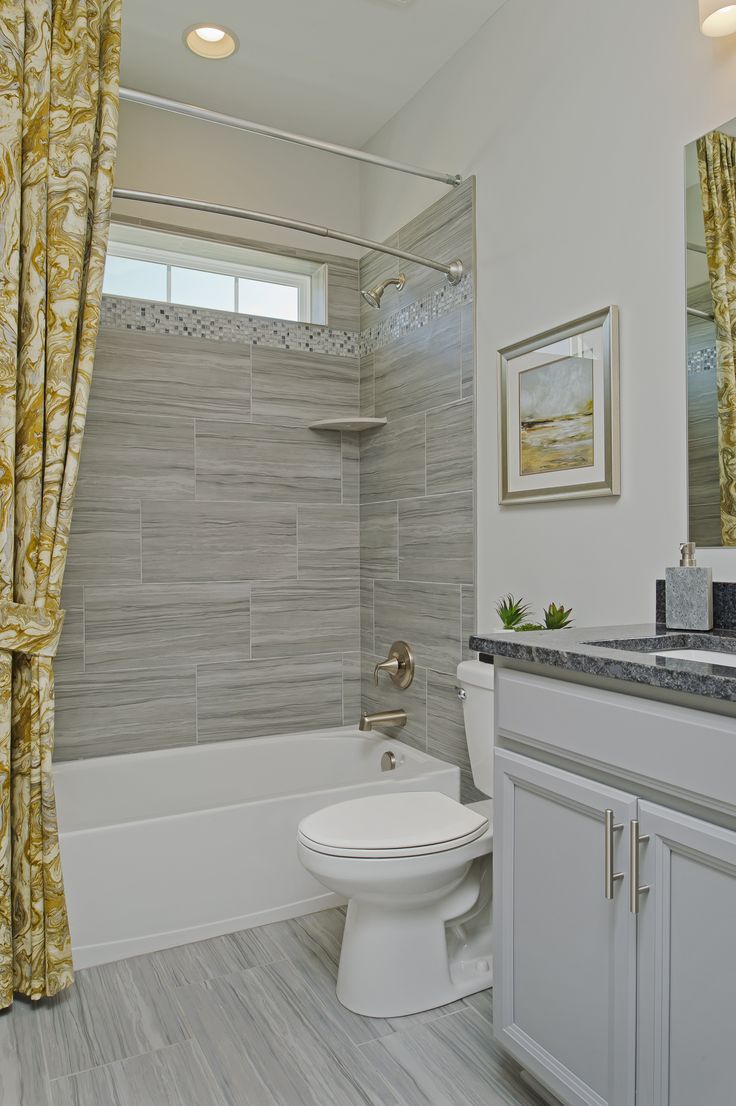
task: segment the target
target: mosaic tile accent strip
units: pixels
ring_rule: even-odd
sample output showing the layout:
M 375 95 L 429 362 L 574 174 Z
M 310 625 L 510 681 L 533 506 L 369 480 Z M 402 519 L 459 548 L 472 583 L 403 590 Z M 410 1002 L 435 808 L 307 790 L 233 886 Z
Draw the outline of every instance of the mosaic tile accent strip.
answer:
M 242 342 L 286 350 L 297 350 L 344 357 L 358 357 L 358 332 L 315 325 L 137 299 L 105 295 L 102 304 L 102 325 L 111 328 L 235 343 Z
M 696 373 L 710 371 L 715 371 L 717 367 L 717 350 L 713 347 L 700 350 L 694 351 L 689 355 L 687 367 L 689 373 Z
M 422 328 L 432 321 L 449 313 L 473 301 L 473 274 L 466 274 L 458 284 L 454 286 L 444 282 L 430 290 L 418 300 L 401 308 L 393 314 L 382 319 L 372 326 L 361 331 L 359 349 L 361 356 L 366 356 L 378 349 L 388 345 L 407 334 Z

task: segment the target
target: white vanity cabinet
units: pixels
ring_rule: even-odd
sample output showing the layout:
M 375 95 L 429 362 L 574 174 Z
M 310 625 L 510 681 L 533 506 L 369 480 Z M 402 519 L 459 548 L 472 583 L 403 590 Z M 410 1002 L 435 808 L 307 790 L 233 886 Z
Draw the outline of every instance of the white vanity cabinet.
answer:
M 495 887 L 494 1030 L 500 1044 L 568 1106 L 730 1106 L 736 1102 L 736 720 L 499 667 L 496 675 L 497 747 L 495 758 L 494 870 Z M 692 791 L 693 779 L 700 786 L 708 776 L 692 766 L 712 749 L 720 772 L 729 739 L 734 766 L 729 781 L 714 781 L 708 790 L 726 787 L 733 804 L 733 821 L 721 802 L 714 803 L 712 822 L 675 809 L 709 797 Z M 653 762 L 650 748 L 635 756 L 631 737 L 660 741 L 673 807 L 663 804 L 660 780 L 649 785 L 641 766 Z M 692 765 L 677 764 L 677 722 L 693 728 Z M 633 897 L 631 876 L 638 866 L 638 893 Z

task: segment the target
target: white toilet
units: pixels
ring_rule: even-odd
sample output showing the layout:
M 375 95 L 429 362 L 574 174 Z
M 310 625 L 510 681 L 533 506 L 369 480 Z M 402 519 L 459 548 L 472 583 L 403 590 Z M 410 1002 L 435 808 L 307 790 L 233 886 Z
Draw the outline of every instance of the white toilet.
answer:
M 337 996 L 347 1008 L 370 1017 L 397 1017 L 441 1006 L 492 985 L 491 918 L 492 801 L 466 806 L 437 792 L 400 792 L 367 797 L 329 806 L 303 819 L 297 832 L 300 861 L 321 883 L 349 900 L 337 985 Z M 480 790 L 492 796 L 493 714 L 493 665 L 468 660 L 457 667 L 473 779 Z

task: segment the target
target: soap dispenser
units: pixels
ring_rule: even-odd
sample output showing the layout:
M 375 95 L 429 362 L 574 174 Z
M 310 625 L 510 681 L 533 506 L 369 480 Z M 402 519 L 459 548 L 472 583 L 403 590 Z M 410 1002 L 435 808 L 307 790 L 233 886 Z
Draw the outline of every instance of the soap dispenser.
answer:
M 697 567 L 695 556 L 695 543 L 687 542 L 680 546 L 681 557 L 679 567 L 666 568 L 666 624 L 668 629 L 699 631 L 707 631 L 713 629 L 712 574 L 712 568 Z

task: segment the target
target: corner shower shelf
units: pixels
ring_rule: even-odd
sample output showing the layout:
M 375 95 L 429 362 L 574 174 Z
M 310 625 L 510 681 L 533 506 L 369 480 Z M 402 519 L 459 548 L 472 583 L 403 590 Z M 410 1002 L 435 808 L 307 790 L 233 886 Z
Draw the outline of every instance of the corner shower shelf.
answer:
M 325 419 L 310 424 L 309 428 L 313 430 L 325 430 L 351 432 L 362 432 L 387 425 L 387 418 L 356 417 L 349 417 Z

